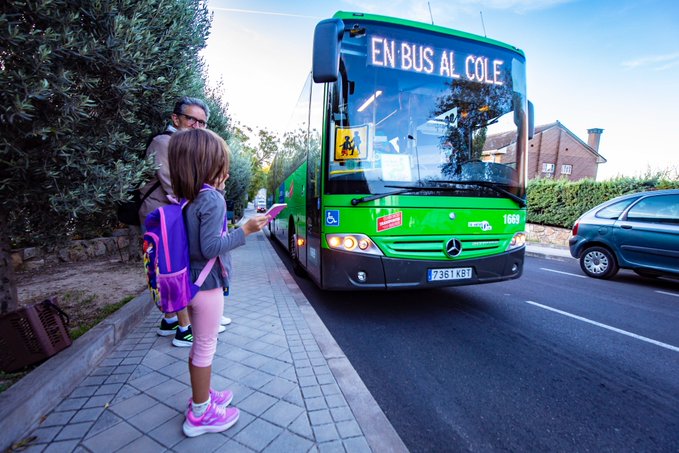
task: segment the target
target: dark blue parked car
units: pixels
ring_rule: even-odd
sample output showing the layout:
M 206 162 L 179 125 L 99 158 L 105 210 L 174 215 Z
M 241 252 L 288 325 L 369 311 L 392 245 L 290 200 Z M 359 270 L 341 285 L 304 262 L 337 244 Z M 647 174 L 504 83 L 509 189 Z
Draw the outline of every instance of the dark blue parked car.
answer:
M 620 268 L 631 269 L 640 275 L 650 277 L 665 276 L 679 276 L 679 190 L 660 190 L 625 195 L 605 202 L 583 214 L 574 224 L 569 242 L 571 256 L 579 259 L 582 270 L 590 277 L 607 279 L 614 276 Z

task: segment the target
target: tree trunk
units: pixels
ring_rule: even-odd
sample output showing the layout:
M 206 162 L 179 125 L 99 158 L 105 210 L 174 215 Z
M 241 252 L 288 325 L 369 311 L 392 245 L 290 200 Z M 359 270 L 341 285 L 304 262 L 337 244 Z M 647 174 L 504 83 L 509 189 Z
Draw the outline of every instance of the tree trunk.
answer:
M 16 310 L 18 306 L 18 302 L 16 280 L 14 274 L 11 256 L 11 250 L 6 227 L 7 217 L 4 207 L 0 212 L 0 313 L 5 313 Z

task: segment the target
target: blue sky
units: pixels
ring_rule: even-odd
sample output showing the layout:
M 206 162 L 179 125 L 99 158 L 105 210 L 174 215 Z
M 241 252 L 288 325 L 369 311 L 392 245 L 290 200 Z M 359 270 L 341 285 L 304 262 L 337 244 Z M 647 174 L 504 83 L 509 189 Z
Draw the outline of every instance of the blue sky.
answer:
M 679 3 L 674 0 L 488 0 L 429 0 L 435 24 L 484 35 L 481 12 L 487 36 L 519 47 L 526 53 L 528 96 L 535 106 L 537 125 L 559 121 L 586 142 L 588 128 L 604 128 L 599 151 L 609 162 L 599 167 L 599 180 L 619 175 L 636 176 L 646 172 L 668 168 L 679 171 L 679 121 L 674 113 L 679 107 Z M 237 121 L 256 129 L 261 127 L 282 133 L 310 68 L 313 30 L 317 21 L 330 17 L 338 10 L 374 13 L 427 22 L 431 21 L 427 0 L 341 0 L 335 1 L 209 0 L 208 6 L 214 11 L 213 30 L 204 53 L 211 80 L 221 80 L 231 116 Z

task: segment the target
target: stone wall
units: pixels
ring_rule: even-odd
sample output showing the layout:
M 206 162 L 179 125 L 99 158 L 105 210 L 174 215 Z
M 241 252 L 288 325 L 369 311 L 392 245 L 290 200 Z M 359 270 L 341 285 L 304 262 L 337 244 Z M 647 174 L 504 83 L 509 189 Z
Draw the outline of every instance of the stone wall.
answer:
M 56 264 L 62 262 L 75 262 L 108 257 L 120 259 L 127 262 L 130 258 L 130 244 L 133 243 L 132 252 L 134 256 L 139 255 L 138 237 L 135 233 L 128 230 L 118 230 L 113 233 L 112 237 L 73 241 L 60 248 L 45 249 L 34 247 L 16 250 L 12 250 L 12 259 L 15 271 L 29 271 L 39 269 L 48 264 Z M 570 235 L 570 230 L 562 228 L 532 224 L 526 224 L 528 242 L 563 247 L 568 247 L 568 239 Z
M 34 247 L 12 250 L 12 262 L 15 271 L 30 271 L 39 269 L 46 265 L 50 265 L 67 262 L 76 262 L 109 257 L 126 261 L 130 260 L 130 244 L 139 242 L 139 235 L 124 229 L 115 231 L 111 237 L 72 241 L 60 247 L 50 247 L 44 248 Z M 133 246 L 132 251 L 139 250 L 138 246 Z
M 553 246 L 568 247 L 568 241 L 572 230 L 563 228 L 542 225 L 534 224 L 526 224 L 527 241 L 531 243 L 536 243 Z

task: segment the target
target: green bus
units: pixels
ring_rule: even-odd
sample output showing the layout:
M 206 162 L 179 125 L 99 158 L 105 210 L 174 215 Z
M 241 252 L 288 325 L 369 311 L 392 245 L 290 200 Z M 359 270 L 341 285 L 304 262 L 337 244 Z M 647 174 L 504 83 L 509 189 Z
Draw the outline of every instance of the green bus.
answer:
M 271 236 L 286 246 L 296 273 L 305 274 L 324 290 L 392 290 L 476 284 L 518 278 L 522 272 L 525 248 L 527 142 L 533 131 L 532 104 L 526 98 L 525 57 L 521 50 L 498 41 L 434 25 L 363 13 L 338 12 L 331 18 L 318 23 L 314 33 L 312 69 L 293 112 L 291 123 L 268 174 L 268 203 L 287 203 L 286 209 L 269 225 Z

